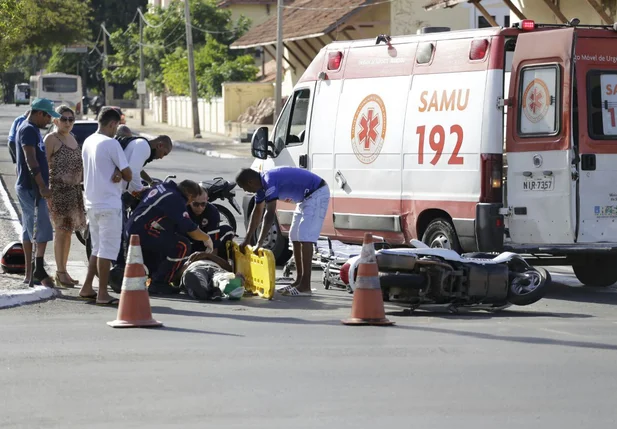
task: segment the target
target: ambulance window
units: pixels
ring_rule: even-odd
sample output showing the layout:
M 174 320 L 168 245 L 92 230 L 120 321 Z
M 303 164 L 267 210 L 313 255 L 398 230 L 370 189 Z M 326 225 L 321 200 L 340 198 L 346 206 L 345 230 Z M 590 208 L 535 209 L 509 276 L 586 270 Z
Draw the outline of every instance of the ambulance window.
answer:
M 416 62 L 419 64 L 427 64 L 430 62 L 433 55 L 434 47 L 433 43 L 423 43 L 419 45 L 416 56 Z
M 605 139 L 615 139 L 617 135 L 617 115 L 615 111 L 617 108 L 617 72 L 608 72 L 592 71 L 588 73 L 587 85 L 588 107 L 588 120 L 590 137 L 598 140 Z
M 274 133 L 274 139 L 275 153 L 279 154 L 286 146 L 302 144 L 304 140 L 310 97 L 310 89 L 302 89 L 295 92 L 292 99 L 287 102 L 280 116 L 280 118 Z
M 560 80 L 559 69 L 557 65 L 548 66 L 532 66 L 523 68 L 520 79 L 518 113 L 518 132 L 522 136 L 556 135 L 559 131 L 560 92 Z

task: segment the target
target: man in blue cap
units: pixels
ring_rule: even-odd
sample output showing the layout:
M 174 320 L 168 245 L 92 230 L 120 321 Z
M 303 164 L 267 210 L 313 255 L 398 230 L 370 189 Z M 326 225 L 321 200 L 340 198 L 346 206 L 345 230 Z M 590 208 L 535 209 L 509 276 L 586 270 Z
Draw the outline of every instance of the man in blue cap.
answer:
M 37 98 L 32 103 L 27 119 L 18 127 L 16 139 L 17 180 L 15 186 L 22 213 L 22 241 L 26 263 L 26 272 L 25 283 L 29 283 L 31 278 L 35 284 L 40 284 L 50 287 L 54 286 L 53 280 L 46 272 L 44 266 L 44 256 L 47 243 L 53 240 L 53 231 L 49 215 L 46 198 L 52 194 L 49 188 L 49 171 L 43 139 L 39 130 L 50 124 L 52 117 L 58 119 L 61 115 L 56 112 L 52 100 Z M 33 247 L 32 238 L 36 239 L 36 249 L 34 273 L 31 264 Z M 36 237 L 34 237 L 35 206 L 38 202 L 38 209 L 36 218 Z

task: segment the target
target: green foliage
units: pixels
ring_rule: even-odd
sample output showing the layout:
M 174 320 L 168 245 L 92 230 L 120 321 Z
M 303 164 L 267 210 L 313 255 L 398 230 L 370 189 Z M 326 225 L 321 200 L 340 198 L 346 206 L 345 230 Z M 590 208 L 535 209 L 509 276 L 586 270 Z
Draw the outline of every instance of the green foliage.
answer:
M 198 96 L 208 99 L 221 95 L 221 86 L 223 82 L 238 81 L 253 81 L 259 70 L 254 64 L 253 58 L 249 55 L 232 58 L 228 57 L 228 48 L 213 37 L 207 36 L 206 44 L 194 52 L 195 71 L 197 76 Z M 178 48 L 175 52 L 167 56 L 162 63 L 164 81 L 171 93 L 177 95 L 190 95 L 188 59 L 186 50 Z
M 193 27 L 192 34 L 195 53 L 195 63 L 200 96 L 209 97 L 220 94 L 220 83 L 216 89 L 213 85 L 231 78 L 253 79 L 259 69 L 248 66 L 248 57 L 240 57 L 238 53 L 228 49 L 228 45 L 238 38 L 248 30 L 249 21 L 243 17 L 234 23 L 231 19 L 231 11 L 217 7 L 217 0 L 192 0 L 190 4 Z M 149 25 L 144 25 L 144 67 L 147 84 L 150 90 L 156 93 L 162 93 L 166 88 L 175 94 L 189 94 L 188 65 L 186 53 L 184 2 L 175 0 L 166 9 L 154 8 L 145 15 Z M 125 83 L 135 82 L 139 77 L 139 29 L 136 25 L 115 32 L 110 39 L 115 53 L 111 58 L 113 69 L 107 76 L 114 82 Z M 213 32 L 209 34 L 199 29 Z
M 4 70 L 17 55 L 26 53 L 26 49 L 38 54 L 58 44 L 68 44 L 85 40 L 89 37 L 88 25 L 90 18 L 89 0 L 0 0 L 0 71 Z M 57 13 L 62 10 L 71 12 L 63 13 Z

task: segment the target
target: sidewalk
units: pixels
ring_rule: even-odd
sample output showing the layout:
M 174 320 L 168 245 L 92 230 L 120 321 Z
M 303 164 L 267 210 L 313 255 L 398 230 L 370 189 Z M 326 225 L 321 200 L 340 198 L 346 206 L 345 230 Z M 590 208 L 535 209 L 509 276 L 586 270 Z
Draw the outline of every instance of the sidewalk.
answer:
M 59 294 L 57 290 L 41 286 L 36 286 L 32 288 L 23 283 L 23 275 L 12 275 L 3 273 L 0 277 L 0 309 L 17 306 L 25 304 L 37 302 L 53 298 Z M 0 242 L 6 245 L 11 242 L 20 240 L 21 226 L 19 218 L 15 210 L 12 205 L 3 180 L 0 184 Z
M 133 133 L 137 133 L 147 138 L 153 138 L 159 135 L 168 135 L 173 140 L 174 146 L 179 149 L 190 151 L 211 157 L 222 158 L 251 158 L 251 143 L 241 143 L 234 139 L 221 135 L 202 132 L 202 138 L 198 139 L 193 137 L 192 129 L 188 128 L 174 127 L 163 123 L 155 122 L 148 110 L 145 110 L 144 120 L 145 126 L 141 126 L 140 109 L 125 109 L 126 123 Z

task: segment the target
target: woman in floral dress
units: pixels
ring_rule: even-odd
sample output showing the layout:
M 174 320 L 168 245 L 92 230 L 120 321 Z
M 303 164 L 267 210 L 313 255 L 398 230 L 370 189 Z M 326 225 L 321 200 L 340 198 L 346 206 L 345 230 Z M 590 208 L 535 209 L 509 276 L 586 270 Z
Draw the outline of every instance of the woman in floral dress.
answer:
M 57 286 L 74 287 L 78 282 L 71 277 L 67 271 L 67 265 L 72 233 L 77 230 L 84 231 L 86 222 L 82 188 L 81 184 L 83 177 L 83 167 L 80 147 L 71 133 L 75 119 L 74 111 L 64 104 L 55 110 L 62 116 L 54 120 L 57 131 L 47 135 L 44 140 L 50 171 L 50 184 L 51 196 L 48 200 L 50 215 L 55 230 L 54 249 L 57 268 L 55 278 Z

